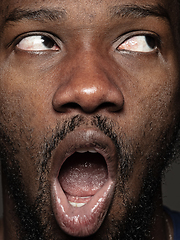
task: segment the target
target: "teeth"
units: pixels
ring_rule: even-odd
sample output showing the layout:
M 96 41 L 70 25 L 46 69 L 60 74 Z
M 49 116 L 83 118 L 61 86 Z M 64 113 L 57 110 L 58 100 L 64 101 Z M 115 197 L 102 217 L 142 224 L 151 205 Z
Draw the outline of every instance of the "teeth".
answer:
M 87 203 L 77 203 L 69 201 L 70 204 L 74 207 L 81 207 L 85 205 Z
M 91 153 L 97 153 L 97 151 L 93 149 L 87 150 Z
M 76 150 L 76 152 L 81 153 L 89 152 L 92 153 L 97 153 L 97 151 L 95 149 L 91 148 L 82 148 L 78 150 Z
M 79 153 L 84 153 L 88 151 L 82 149 L 77 151 Z

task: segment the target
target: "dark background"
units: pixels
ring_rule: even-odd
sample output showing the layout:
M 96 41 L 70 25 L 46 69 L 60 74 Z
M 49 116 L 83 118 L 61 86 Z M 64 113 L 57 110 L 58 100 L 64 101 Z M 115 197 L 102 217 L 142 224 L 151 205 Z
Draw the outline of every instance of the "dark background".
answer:
M 164 205 L 168 206 L 169 207 L 173 210 L 175 210 L 180 211 L 180 186 L 179 188 L 180 182 L 180 164 L 174 163 L 167 173 L 166 173 L 163 185 L 163 195 Z M 2 191 L 1 187 L 0 187 L 0 216 L 4 215 L 3 214 L 2 205 Z M 0 180 L 0 186 L 1 186 L 1 182 Z

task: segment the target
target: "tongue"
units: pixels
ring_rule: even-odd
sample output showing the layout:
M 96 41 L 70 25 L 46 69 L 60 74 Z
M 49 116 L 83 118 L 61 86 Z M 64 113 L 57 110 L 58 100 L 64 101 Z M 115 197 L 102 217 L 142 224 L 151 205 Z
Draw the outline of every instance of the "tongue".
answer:
M 107 179 L 107 167 L 103 157 L 100 154 L 96 153 L 92 153 L 86 152 L 88 153 L 75 153 L 70 157 L 66 160 L 61 169 L 59 176 L 59 181 L 62 188 L 67 195 L 75 196 L 80 197 L 85 197 L 94 195 L 105 183 Z

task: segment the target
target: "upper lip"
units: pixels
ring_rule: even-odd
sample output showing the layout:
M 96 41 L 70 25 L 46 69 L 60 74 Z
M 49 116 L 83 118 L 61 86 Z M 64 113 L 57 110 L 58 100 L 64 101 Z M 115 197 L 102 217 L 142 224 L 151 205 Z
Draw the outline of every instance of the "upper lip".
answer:
M 102 223 L 110 204 L 114 191 L 116 182 L 117 162 L 117 153 L 116 148 L 112 140 L 99 130 L 92 128 L 83 128 L 81 127 L 67 134 L 67 136 L 59 144 L 55 150 L 53 156 L 52 164 L 51 187 L 51 194 L 53 210 L 57 221 L 61 228 L 70 235 L 79 236 L 86 236 L 94 233 L 99 228 Z M 108 178 L 106 183 L 99 192 L 94 198 L 85 209 L 84 214 L 82 209 L 75 209 L 71 210 L 71 206 L 68 203 L 58 181 L 59 173 L 62 165 L 67 158 L 77 151 L 83 150 L 88 149 L 94 150 L 101 154 L 104 158 L 106 162 L 108 171 Z M 98 218 L 98 223 L 94 222 Z M 97 199 L 97 205 L 95 202 Z M 73 220 L 76 218 L 77 221 Z M 89 219 L 85 219 L 89 217 Z

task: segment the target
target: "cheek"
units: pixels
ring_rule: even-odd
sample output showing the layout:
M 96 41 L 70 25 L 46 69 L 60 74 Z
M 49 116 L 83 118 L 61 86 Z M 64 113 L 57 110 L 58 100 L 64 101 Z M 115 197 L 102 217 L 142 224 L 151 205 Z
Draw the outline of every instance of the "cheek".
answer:
M 25 85 L 22 79 L 16 77 L 12 77 L 17 75 L 13 72 L 12 74 L 1 74 L 0 97 L 0 134 L 1 136 L 0 141 L 1 151 L 5 151 L 8 156 L 9 161 L 8 159 L 7 163 L 9 167 L 13 167 L 14 161 L 18 161 L 23 180 L 23 184 L 27 187 L 27 192 L 31 192 L 29 195 L 33 202 L 36 198 L 35 196 L 38 192 L 39 182 L 38 184 L 39 174 L 37 168 L 37 163 L 43 157 L 38 155 L 42 150 L 42 145 L 44 140 L 43 131 L 44 126 L 43 121 L 42 111 L 40 108 L 40 97 L 41 93 L 38 94 L 37 91 L 33 91 L 33 87 L 29 85 Z
M 142 174 L 147 174 L 147 170 L 149 165 L 157 179 L 159 178 L 159 169 L 162 169 L 166 149 L 169 143 L 171 143 L 174 137 L 175 128 L 179 121 L 180 104 L 179 87 L 179 78 L 176 64 L 174 64 L 169 72 L 164 66 L 156 67 L 154 65 L 154 71 L 150 71 L 145 68 L 140 68 L 138 73 L 135 68 L 132 67 L 131 77 L 124 74 L 123 90 L 124 100 L 124 108 L 117 119 L 121 130 L 126 138 L 127 150 L 127 155 L 131 153 L 131 159 L 134 164 L 129 180 L 126 185 L 123 194 L 118 189 L 121 189 L 120 183 L 117 190 L 112 207 L 112 215 L 114 219 L 120 219 L 119 212 L 121 212 L 123 217 L 124 206 L 129 199 L 137 200 L 142 187 Z M 119 183 L 121 182 L 121 172 L 119 175 Z M 117 128 L 117 136 L 119 130 Z M 125 70 L 128 70 L 127 65 Z M 124 196 L 126 199 L 123 200 Z
M 124 128 L 128 131 L 130 135 L 136 137 L 139 135 L 141 138 L 143 134 L 147 134 L 147 139 L 148 141 L 148 136 L 157 135 L 163 130 L 167 128 L 170 124 L 174 125 L 174 121 L 178 122 L 180 109 L 180 97 L 179 92 L 180 86 L 178 69 L 176 56 L 167 56 L 168 60 L 167 62 L 159 56 L 150 57 L 136 57 L 134 62 L 134 57 L 130 56 L 122 60 L 128 63 L 122 62 L 122 65 L 126 67 L 120 70 L 124 72 L 124 79 L 122 87 L 124 98 L 124 106 L 123 113 L 118 120 L 123 122 L 121 124 L 125 123 Z
M 8 125 L 8 129 L 12 129 L 13 131 L 18 132 L 22 129 L 26 129 L 31 128 L 36 129 L 40 128 L 44 125 L 46 121 L 50 123 L 48 117 L 52 107 L 51 102 L 52 102 L 50 93 L 48 93 L 47 87 L 43 83 L 42 79 L 39 78 L 37 73 L 30 74 L 30 72 L 26 71 L 21 72 L 21 69 L 12 69 L 11 72 L 5 72 L 5 74 L 1 74 L 1 91 L 0 95 L 1 107 L 0 105 L 1 114 L 0 119 L 2 119 L 1 121 Z

